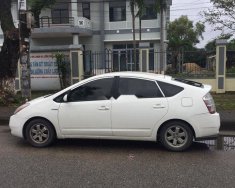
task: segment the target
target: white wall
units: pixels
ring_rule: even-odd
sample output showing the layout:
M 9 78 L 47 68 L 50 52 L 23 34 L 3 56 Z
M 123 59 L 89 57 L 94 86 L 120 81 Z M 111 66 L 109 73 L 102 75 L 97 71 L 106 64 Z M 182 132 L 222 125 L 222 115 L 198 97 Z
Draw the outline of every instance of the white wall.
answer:
M 60 88 L 59 78 L 57 69 L 56 60 L 54 56 L 56 52 L 44 52 L 42 53 L 32 53 L 30 54 L 31 70 L 31 86 L 32 90 L 59 90 Z M 69 63 L 69 54 L 67 51 L 66 56 L 67 60 L 65 61 Z

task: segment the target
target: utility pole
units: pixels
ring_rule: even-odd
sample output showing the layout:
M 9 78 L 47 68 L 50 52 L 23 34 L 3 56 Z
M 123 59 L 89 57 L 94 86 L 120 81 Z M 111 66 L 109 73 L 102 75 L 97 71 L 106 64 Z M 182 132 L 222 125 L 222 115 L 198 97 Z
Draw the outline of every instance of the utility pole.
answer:
M 29 44 L 29 39 L 31 31 L 31 24 L 28 24 L 28 15 L 26 3 L 26 0 L 18 0 L 18 7 L 19 15 L 18 13 L 19 21 L 19 25 L 20 51 L 20 55 L 21 75 L 21 91 L 22 97 L 26 99 L 27 100 L 31 99 L 31 90 L 30 71 L 30 65 L 29 48 L 30 42 Z

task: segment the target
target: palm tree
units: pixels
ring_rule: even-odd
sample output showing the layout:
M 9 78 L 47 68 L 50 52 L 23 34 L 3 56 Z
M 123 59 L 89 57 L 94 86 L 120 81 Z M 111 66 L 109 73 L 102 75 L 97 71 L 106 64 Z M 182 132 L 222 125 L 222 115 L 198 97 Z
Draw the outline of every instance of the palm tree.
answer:
M 164 53 L 165 49 L 164 45 L 165 33 L 164 22 L 164 18 L 165 12 L 167 8 L 167 0 L 155 0 L 156 11 L 159 12 L 160 12 L 160 73 L 163 69 L 164 58 L 165 54 Z
M 134 69 L 137 70 L 136 54 L 136 45 L 135 30 L 135 17 L 136 19 L 135 12 L 136 0 L 130 0 L 130 9 L 132 18 L 132 22 L 133 38 L 133 43 L 134 55 L 133 59 L 134 65 Z
M 143 13 L 144 4 L 144 0 L 130 0 L 130 9 L 132 18 L 132 22 L 133 38 L 133 46 L 134 52 L 133 56 L 134 55 L 133 59 L 134 65 L 134 69 L 137 70 L 136 53 L 136 45 L 135 28 L 135 19 L 138 15 L 140 24 L 139 27 L 140 39 L 141 41 L 141 17 Z M 135 15 L 135 7 L 138 7 L 138 11 Z
M 145 6 L 144 0 L 136 0 L 137 8 L 138 6 L 138 11 L 136 15 L 139 19 L 139 40 L 140 42 L 142 38 L 141 34 L 142 36 L 141 28 L 142 30 L 142 18 Z

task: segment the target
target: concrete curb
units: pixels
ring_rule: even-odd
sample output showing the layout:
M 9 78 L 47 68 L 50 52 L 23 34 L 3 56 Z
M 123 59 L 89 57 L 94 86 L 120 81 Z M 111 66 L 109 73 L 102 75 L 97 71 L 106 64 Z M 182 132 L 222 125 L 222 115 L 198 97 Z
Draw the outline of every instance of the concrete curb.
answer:
M 8 127 L 9 123 L 9 119 L 0 119 L 0 126 L 2 126 L 7 125 Z
M 11 115 L 13 115 L 15 110 L 16 110 L 16 107 L 11 106 L 9 107 L 4 106 L 0 106 L 0 125 L 9 125 L 9 120 Z

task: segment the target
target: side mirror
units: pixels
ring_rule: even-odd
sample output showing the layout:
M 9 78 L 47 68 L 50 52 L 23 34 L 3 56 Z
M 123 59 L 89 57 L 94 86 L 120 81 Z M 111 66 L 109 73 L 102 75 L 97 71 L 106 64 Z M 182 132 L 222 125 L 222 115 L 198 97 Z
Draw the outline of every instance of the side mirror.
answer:
M 65 102 L 68 102 L 68 94 L 65 94 L 63 98 L 64 103 Z

